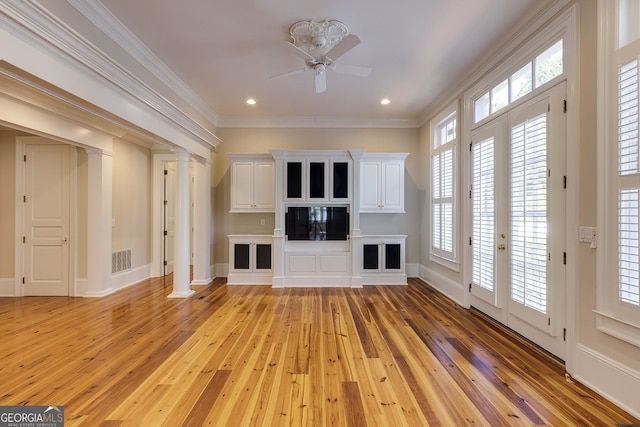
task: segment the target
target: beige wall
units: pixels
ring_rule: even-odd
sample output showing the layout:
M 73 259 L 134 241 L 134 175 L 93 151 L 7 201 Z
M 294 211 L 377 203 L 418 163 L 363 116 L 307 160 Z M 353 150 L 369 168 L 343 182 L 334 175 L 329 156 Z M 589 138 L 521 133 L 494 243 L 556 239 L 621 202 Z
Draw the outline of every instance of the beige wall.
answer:
M 112 245 L 113 251 L 132 249 L 132 268 L 140 267 L 151 263 L 151 222 L 152 158 L 150 150 L 120 139 L 115 139 L 113 145 L 113 202 L 112 209 L 115 225 L 112 229 Z
M 150 249 L 151 217 L 150 205 L 151 195 L 151 154 L 148 149 L 123 141 L 115 141 L 114 145 L 113 180 L 113 216 L 116 220 L 116 226 L 113 230 L 113 250 L 132 248 L 132 267 L 137 267 L 149 264 L 151 260 Z M 13 278 L 15 258 L 14 248 L 15 234 L 15 161 L 16 137 L 30 135 L 25 133 L 14 131 L 0 130 L 0 201 L 0 248 L 0 278 Z M 77 259 L 75 277 L 86 278 L 87 274 L 87 176 L 87 155 L 84 149 L 78 148 L 77 153 L 77 204 L 76 241 Z
M 15 234 L 14 230 L 15 222 L 15 173 L 16 151 L 15 139 L 18 133 L 11 131 L 0 131 L 0 199 L 3 203 L 0 203 L 0 278 L 14 278 L 14 268 L 15 258 L 14 254 L 15 240 Z
M 423 192 L 419 191 L 420 167 L 418 147 L 419 138 L 417 129 L 266 129 L 244 128 L 219 128 L 217 134 L 224 142 L 218 147 L 216 168 L 214 177 L 215 193 L 215 243 L 216 263 L 228 263 L 228 248 L 226 235 L 231 234 L 271 234 L 274 226 L 274 214 L 230 214 L 230 189 L 229 160 L 227 153 L 236 152 L 265 153 L 272 149 L 301 150 L 331 150 L 362 149 L 368 152 L 405 152 L 410 153 L 406 161 L 405 184 L 405 202 L 406 214 L 361 214 L 361 228 L 363 234 L 407 234 L 407 263 L 419 263 L 419 241 L 417 237 L 420 226 L 420 220 Z M 264 217 L 266 226 L 260 226 L 260 221 Z

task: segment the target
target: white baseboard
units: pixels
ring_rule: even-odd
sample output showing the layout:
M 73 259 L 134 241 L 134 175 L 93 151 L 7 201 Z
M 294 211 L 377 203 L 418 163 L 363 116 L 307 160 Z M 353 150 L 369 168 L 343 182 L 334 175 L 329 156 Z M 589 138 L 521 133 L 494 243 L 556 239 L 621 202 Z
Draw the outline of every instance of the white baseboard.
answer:
M 88 279 L 84 278 L 76 278 L 75 281 L 75 291 L 73 296 L 83 296 L 86 291 L 88 284 Z
M 0 297 L 15 297 L 16 295 L 15 282 L 15 278 L 0 278 Z
M 111 287 L 107 289 L 103 289 L 95 291 L 88 290 L 87 278 L 76 278 L 76 282 L 77 296 L 82 297 L 90 297 L 97 298 L 109 295 L 119 290 L 129 287 L 138 283 L 151 277 L 152 264 L 149 264 L 132 269 L 111 275 Z
M 220 263 L 215 265 L 215 277 L 228 277 L 229 271 L 229 267 L 228 263 Z
M 248 273 L 230 273 L 227 277 L 227 284 L 230 285 L 271 285 L 273 280 L 273 276 L 268 274 Z
M 77 296 L 79 296 L 87 298 L 99 298 L 107 296 L 115 292 L 117 290 L 113 288 L 111 288 L 99 291 L 88 291 L 80 295 Z
M 406 273 L 407 277 L 415 278 L 419 277 L 420 265 L 418 264 L 412 263 L 408 263 L 406 264 L 405 265 Z
M 351 280 L 351 276 L 300 276 L 296 277 L 285 277 L 281 287 L 286 287 L 294 288 L 299 287 L 330 288 L 335 287 L 350 288 L 352 285 Z M 281 286 L 273 286 L 277 288 Z
M 628 412 L 636 418 L 640 418 L 640 393 L 636 392 L 640 389 L 640 373 L 586 346 L 580 344 L 576 346 L 574 370 L 571 374 L 574 378 Z
M 362 274 L 362 285 L 407 285 L 407 275 L 403 273 L 390 273 L 382 272 L 384 273 Z
M 151 264 L 147 264 L 133 269 L 117 273 L 112 275 L 111 283 L 113 290 L 119 290 L 130 286 L 140 282 L 140 281 L 145 280 L 151 277 Z
M 420 266 L 420 274 L 418 277 L 460 305 L 464 306 L 464 287 L 459 283 L 433 270 L 429 269 L 424 266 Z

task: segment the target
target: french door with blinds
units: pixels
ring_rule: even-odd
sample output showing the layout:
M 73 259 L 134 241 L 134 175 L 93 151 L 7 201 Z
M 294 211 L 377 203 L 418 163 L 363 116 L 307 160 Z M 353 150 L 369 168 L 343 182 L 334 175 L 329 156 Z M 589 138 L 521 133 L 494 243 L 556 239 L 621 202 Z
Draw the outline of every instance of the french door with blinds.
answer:
M 565 84 L 561 83 L 538 96 L 472 131 L 470 153 L 470 175 L 471 235 L 469 240 L 471 264 L 471 305 L 502 323 L 564 360 L 565 296 L 565 150 L 565 115 L 564 110 Z

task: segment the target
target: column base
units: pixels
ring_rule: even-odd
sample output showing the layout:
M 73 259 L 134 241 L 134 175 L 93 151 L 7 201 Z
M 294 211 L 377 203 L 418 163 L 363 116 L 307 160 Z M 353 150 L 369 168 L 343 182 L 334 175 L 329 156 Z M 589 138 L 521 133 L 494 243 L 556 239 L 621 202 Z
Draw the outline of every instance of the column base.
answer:
M 168 294 L 167 298 L 186 298 L 190 296 L 196 292 L 193 290 L 186 290 L 188 291 L 176 292 L 172 292 L 169 296 Z

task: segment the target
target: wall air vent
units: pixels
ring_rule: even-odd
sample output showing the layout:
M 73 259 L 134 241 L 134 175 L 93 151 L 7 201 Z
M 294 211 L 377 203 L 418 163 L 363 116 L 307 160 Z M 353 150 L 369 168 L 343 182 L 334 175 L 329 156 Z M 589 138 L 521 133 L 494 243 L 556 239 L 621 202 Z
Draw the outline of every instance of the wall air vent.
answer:
M 131 269 L 131 249 L 120 250 L 122 251 L 112 252 L 112 274 Z

